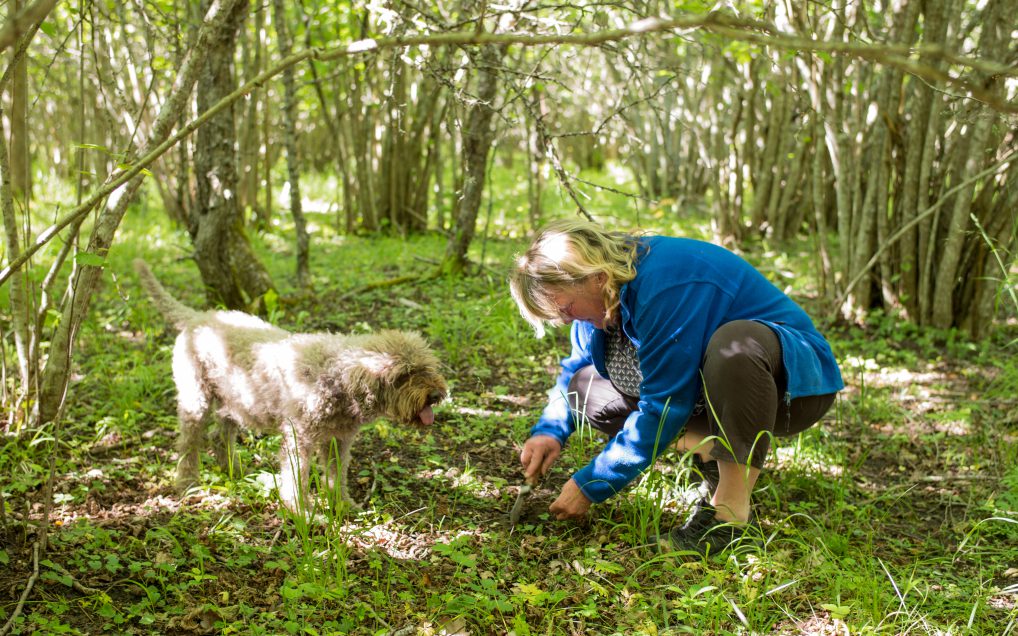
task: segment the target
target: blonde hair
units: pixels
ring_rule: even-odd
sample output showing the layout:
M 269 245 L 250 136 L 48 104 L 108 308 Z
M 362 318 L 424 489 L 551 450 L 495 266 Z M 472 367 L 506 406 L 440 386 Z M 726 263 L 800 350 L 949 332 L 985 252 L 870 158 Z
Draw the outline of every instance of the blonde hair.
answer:
M 603 274 L 606 278 L 603 288 L 606 323 L 616 323 L 620 301 L 619 294 L 622 286 L 636 276 L 635 262 L 640 245 L 636 237 L 628 233 L 607 231 L 590 222 L 576 219 L 565 219 L 552 222 L 539 231 L 526 251 L 517 256 L 509 276 L 510 292 L 524 319 L 533 326 L 538 337 L 543 336 L 545 324 L 562 324 L 558 308 L 552 297 L 555 291 L 584 282 L 589 277 Z

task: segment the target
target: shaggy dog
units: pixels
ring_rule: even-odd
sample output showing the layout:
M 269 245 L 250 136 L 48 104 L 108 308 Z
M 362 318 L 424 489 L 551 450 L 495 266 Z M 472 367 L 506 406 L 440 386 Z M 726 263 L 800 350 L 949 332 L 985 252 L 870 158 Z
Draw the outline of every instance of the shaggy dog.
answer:
M 321 333 L 293 334 L 239 311 L 196 311 L 180 303 L 164 289 L 143 261 L 135 260 L 135 267 L 154 304 L 179 330 L 173 353 L 173 375 L 177 390 L 179 419 L 177 486 L 183 490 L 197 481 L 205 432 L 214 412 L 220 424 L 212 440 L 219 464 L 225 469 L 238 466 L 233 442 L 239 427 L 282 433 L 279 492 L 284 505 L 296 512 L 307 492 L 310 462 L 314 456 L 328 461 L 327 480 L 335 480 L 337 469 L 334 461 L 328 462 L 330 444 L 338 443 L 340 492 L 343 500 L 353 505 L 346 488 L 351 446 L 360 427 L 382 416 L 401 423 L 431 425 L 434 421 L 432 406 L 446 397 L 447 385 L 439 370 L 439 361 L 418 333 L 389 330 L 370 335 L 349 336 Z

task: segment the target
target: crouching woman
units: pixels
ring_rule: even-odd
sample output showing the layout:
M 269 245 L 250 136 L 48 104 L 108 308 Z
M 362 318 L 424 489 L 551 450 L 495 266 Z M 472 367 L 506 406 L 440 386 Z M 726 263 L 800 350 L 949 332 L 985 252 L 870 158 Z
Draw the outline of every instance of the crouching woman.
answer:
M 523 317 L 542 335 L 546 324 L 571 324 L 571 353 L 565 360 L 548 403 L 521 452 L 522 468 L 529 481 L 549 471 L 581 417 L 608 435 L 606 446 L 567 482 L 549 510 L 558 519 L 584 518 L 591 506 L 617 494 L 653 462 L 671 442 L 691 453 L 705 476 L 706 495 L 685 522 L 657 540 L 664 548 L 719 552 L 741 536 L 751 517 L 751 494 L 768 453 L 771 437 L 793 436 L 816 423 L 830 408 L 843 384 L 832 350 L 804 310 L 738 255 L 713 244 L 690 239 L 611 232 L 581 220 L 552 222 L 538 233 L 525 253 L 517 257 L 509 277 L 510 291 Z

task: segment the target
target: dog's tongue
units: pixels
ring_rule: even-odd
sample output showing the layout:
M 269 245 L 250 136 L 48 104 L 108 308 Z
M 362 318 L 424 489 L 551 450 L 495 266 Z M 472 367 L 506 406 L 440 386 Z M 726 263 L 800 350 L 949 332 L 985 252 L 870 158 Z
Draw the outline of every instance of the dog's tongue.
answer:
M 434 414 L 431 406 L 429 405 L 424 408 L 419 414 L 419 418 L 424 425 L 432 425 L 434 421 Z

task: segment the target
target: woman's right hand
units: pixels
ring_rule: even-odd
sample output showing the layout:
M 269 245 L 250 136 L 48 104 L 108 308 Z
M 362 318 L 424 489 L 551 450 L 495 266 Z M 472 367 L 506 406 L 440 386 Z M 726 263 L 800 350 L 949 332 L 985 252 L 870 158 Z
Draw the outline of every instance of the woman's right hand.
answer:
M 545 475 L 561 453 L 562 446 L 558 440 L 553 437 L 545 435 L 535 435 L 527 440 L 521 452 L 520 459 L 525 477 L 526 483 L 536 483 L 541 476 Z

